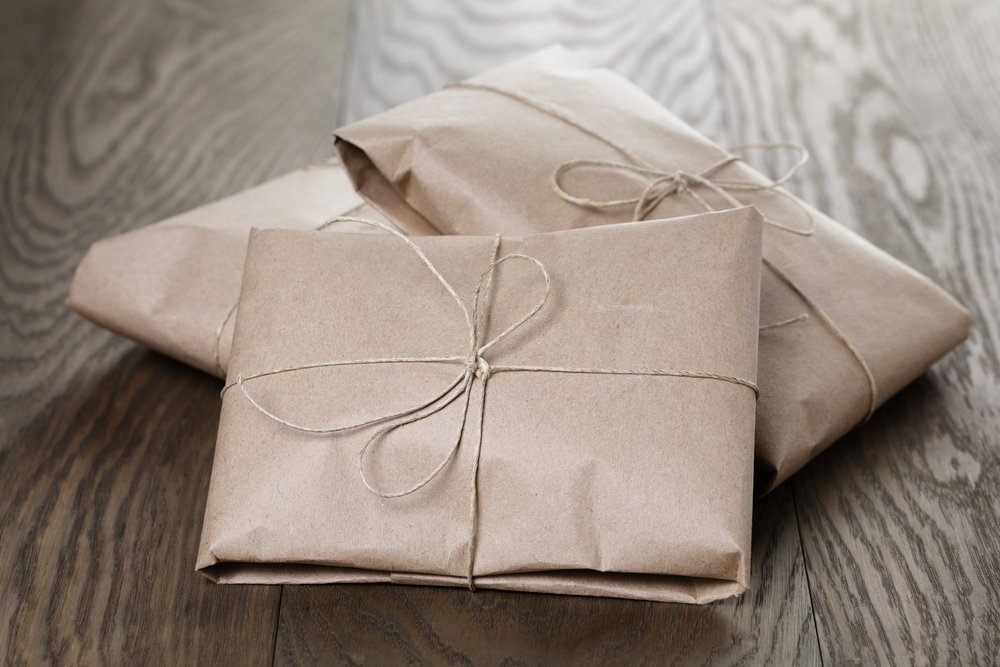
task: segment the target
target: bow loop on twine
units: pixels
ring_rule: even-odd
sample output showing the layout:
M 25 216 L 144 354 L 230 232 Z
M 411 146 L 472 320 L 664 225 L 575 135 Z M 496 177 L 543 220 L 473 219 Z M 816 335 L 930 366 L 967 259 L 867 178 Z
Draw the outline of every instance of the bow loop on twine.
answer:
M 792 227 L 765 217 L 764 223 L 794 234 L 808 236 L 814 234 L 815 222 L 811 213 L 795 198 L 780 188 L 804 166 L 809 158 L 808 151 L 799 144 L 783 142 L 782 143 L 746 144 L 730 149 L 734 152 L 751 149 L 791 149 L 799 152 L 801 157 L 781 178 L 767 182 L 739 179 L 713 178 L 714 173 L 743 158 L 730 153 L 705 168 L 693 173 L 682 170 L 670 171 L 656 168 L 636 156 L 629 154 L 639 165 L 608 160 L 580 159 L 564 162 L 555 169 L 551 177 L 551 186 L 558 196 L 568 202 L 591 209 L 602 209 L 633 205 L 633 221 L 644 220 L 666 197 L 685 194 L 693 198 L 707 211 L 716 210 L 694 187 L 703 186 L 722 198 L 733 208 L 744 206 L 732 193 L 739 192 L 769 191 L 786 198 L 800 209 L 808 221 L 807 228 Z M 640 175 L 648 178 L 645 188 L 639 197 L 603 201 L 571 195 L 562 187 L 561 179 L 568 171 L 592 167 Z
M 750 149 L 791 149 L 800 152 L 800 159 L 779 179 L 763 183 L 749 180 L 713 178 L 713 174 L 724 167 L 743 158 L 731 153 L 696 173 L 679 170 L 673 172 L 652 167 L 638 156 L 619 148 L 640 165 L 603 160 L 581 159 L 564 162 L 555 169 L 551 178 L 551 186 L 559 197 L 572 204 L 593 209 L 604 209 L 634 204 L 633 221 L 643 220 L 668 196 L 686 194 L 694 199 L 708 212 L 717 210 L 694 189 L 695 185 L 703 186 L 720 196 L 733 208 L 745 205 L 733 196 L 733 192 L 769 191 L 786 198 L 798 207 L 806 216 L 809 222 L 808 228 L 802 229 L 783 224 L 764 217 L 764 223 L 790 233 L 802 236 L 812 236 L 815 230 L 815 221 L 811 212 L 797 199 L 780 188 L 808 162 L 809 152 L 801 145 L 788 142 L 773 143 L 745 144 L 730 149 L 734 152 Z M 560 178 L 568 171 L 588 167 L 596 167 L 645 176 L 649 179 L 641 195 L 633 198 L 602 201 L 571 195 L 562 188 Z M 866 378 L 869 388 L 869 402 L 865 415 L 859 423 L 866 423 L 873 415 L 878 399 L 878 388 L 874 374 L 861 351 L 828 314 L 787 276 L 765 257 L 762 262 L 798 295 L 817 315 L 835 337 L 841 341 L 858 363 Z M 760 331 L 770 330 L 806 320 L 810 316 L 803 314 L 796 317 L 763 326 Z
M 491 377 L 498 372 L 529 372 L 651 376 L 718 380 L 750 388 L 758 398 L 759 390 L 753 382 L 738 377 L 706 372 L 671 370 L 625 369 L 492 365 L 482 355 L 535 316 L 545 304 L 551 292 L 551 278 L 545 266 L 535 258 L 521 254 L 511 254 L 497 258 L 501 237 L 498 233 L 494 238 L 489 264 L 477 282 L 471 315 L 457 293 L 416 244 L 399 232 L 380 223 L 359 218 L 337 217 L 327 222 L 352 221 L 383 229 L 407 244 L 451 295 L 461 309 L 469 330 L 469 347 L 465 355 L 446 357 L 383 358 L 320 362 L 285 367 L 246 375 L 238 374 L 235 380 L 224 387 L 223 396 L 232 387 L 237 387 L 253 407 L 266 417 L 293 429 L 316 434 L 330 434 L 382 424 L 366 441 L 358 454 L 357 465 L 360 478 L 368 491 L 382 498 L 396 498 L 412 494 L 430 483 L 453 459 L 462 441 L 470 406 L 474 379 L 478 379 L 481 385 L 470 489 L 470 520 L 466 577 L 470 590 L 475 590 L 473 572 L 478 502 L 477 485 L 487 386 Z M 406 363 L 438 363 L 460 365 L 461 370 L 453 381 L 431 398 L 407 409 L 345 426 L 318 428 L 297 424 L 276 415 L 261 405 L 249 392 L 246 383 L 263 377 L 312 369 L 374 364 L 402 364 Z M 393 492 L 383 491 L 372 484 L 365 472 L 365 456 L 374 443 L 396 429 L 429 418 L 461 398 L 462 412 L 455 437 L 446 455 L 428 475 L 409 488 Z M 537 267 L 545 284 L 544 294 L 531 310 L 494 338 L 484 344 L 486 312 L 495 271 L 501 264 L 514 260 L 527 261 Z
M 765 183 L 746 180 L 709 178 L 715 171 L 741 158 L 730 153 L 698 173 L 672 172 L 658 169 L 632 150 L 611 138 L 568 109 L 516 90 L 482 82 L 466 81 L 445 86 L 448 88 L 461 88 L 485 91 L 511 98 L 574 127 L 617 151 L 631 160 L 633 164 L 599 160 L 574 160 L 559 165 L 551 176 L 551 183 L 558 196 L 574 204 L 597 209 L 623 205 L 634 204 L 633 221 L 642 220 L 664 197 L 684 193 L 691 195 L 708 211 L 716 210 L 690 187 L 692 183 L 703 185 L 714 191 L 735 207 L 743 206 L 730 192 L 769 190 L 788 199 L 804 212 L 809 221 L 809 228 L 801 229 L 782 224 L 765 217 L 764 223 L 799 236 L 812 236 L 815 230 L 815 220 L 809 210 L 794 197 L 780 189 L 808 160 L 808 152 L 802 145 L 786 142 L 744 144 L 731 150 L 788 148 L 801 152 L 800 160 L 781 178 Z M 568 170 L 584 166 L 597 166 L 639 173 L 651 177 L 644 193 L 637 198 L 604 202 L 575 197 L 565 192 L 559 182 L 559 177 Z M 878 388 L 874 374 L 861 351 L 840 328 L 804 291 L 767 259 L 762 261 L 813 309 L 832 334 L 842 343 L 856 360 L 864 373 L 869 386 L 869 406 L 859 424 L 865 423 L 871 418 L 878 403 Z M 764 326 L 761 330 L 774 330 L 793 323 L 808 320 L 808 314 Z

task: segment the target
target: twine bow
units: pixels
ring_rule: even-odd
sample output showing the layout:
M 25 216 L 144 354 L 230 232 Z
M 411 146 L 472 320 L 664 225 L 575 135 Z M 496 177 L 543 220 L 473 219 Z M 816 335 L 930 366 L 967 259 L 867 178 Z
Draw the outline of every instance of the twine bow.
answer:
M 561 163 L 552 174 L 551 185 L 559 197 L 571 203 L 588 208 L 599 209 L 634 204 L 633 221 L 643 220 L 666 197 L 683 194 L 689 195 L 710 212 L 717 210 L 691 186 L 700 185 L 708 188 L 726 200 L 732 207 L 743 207 L 743 203 L 736 199 L 730 192 L 749 192 L 766 190 L 785 197 L 797 206 L 809 219 L 809 228 L 799 229 L 763 217 L 764 223 L 790 233 L 802 236 L 811 236 L 815 230 L 815 221 L 808 209 L 781 188 L 809 159 L 808 151 L 797 143 L 777 143 L 747 144 L 730 149 L 737 152 L 748 149 L 792 149 L 800 152 L 801 158 L 778 180 L 762 183 L 749 180 L 712 178 L 713 173 L 742 158 L 729 154 L 698 172 L 670 171 L 603 160 L 579 159 Z M 571 195 L 562 188 L 559 179 L 566 171 L 587 166 L 601 167 L 649 176 L 649 180 L 640 197 L 618 200 L 598 201 Z M 766 257 L 762 257 L 762 262 L 797 294 L 819 317 L 835 337 L 839 339 L 854 357 L 865 374 L 870 390 L 868 408 L 860 423 L 868 422 L 874 412 L 878 398 L 878 389 L 874 375 L 860 350 L 827 313 Z M 808 320 L 808 313 L 760 327 L 761 332 Z
M 536 259 L 522 254 L 510 254 L 497 258 L 501 237 L 498 233 L 494 239 L 489 264 L 477 283 L 471 314 L 456 292 L 415 243 L 397 231 L 377 222 L 359 218 L 337 217 L 327 223 L 344 220 L 362 223 L 385 230 L 409 246 L 443 286 L 461 309 L 469 331 L 469 345 L 465 354 L 451 357 L 385 358 L 332 361 L 297 365 L 245 375 L 240 374 L 223 388 L 222 395 L 235 385 L 255 409 L 267 417 L 288 427 L 305 432 L 323 434 L 358 429 L 378 423 L 389 422 L 374 432 L 360 450 L 357 461 L 359 475 L 368 491 L 382 498 L 396 498 L 414 493 L 432 481 L 453 458 L 461 443 L 466 423 L 474 380 L 478 379 L 481 384 L 471 478 L 469 540 L 466 576 L 470 590 L 475 590 L 473 572 L 477 517 L 477 481 L 482 440 L 486 390 L 489 379 L 498 372 L 531 372 L 659 376 L 717 380 L 748 387 L 759 398 L 759 389 L 753 382 L 733 376 L 704 372 L 648 369 L 620 369 L 495 365 L 489 364 L 484 354 L 536 315 L 546 303 L 551 290 L 551 279 L 544 265 Z M 249 381 L 268 376 L 311 369 L 343 366 L 391 363 L 440 363 L 461 365 L 461 371 L 447 387 L 432 398 L 408 409 L 349 425 L 325 428 L 316 428 L 294 423 L 272 413 L 252 397 L 246 386 Z M 396 492 L 384 492 L 371 484 L 364 470 L 365 455 L 373 444 L 383 436 L 400 427 L 428 418 L 446 408 L 460 398 L 463 402 L 462 416 L 452 445 L 447 454 L 429 474 L 410 488 Z M 530 311 L 493 339 L 483 344 L 485 329 L 485 310 L 489 297 L 493 273 L 499 265 L 512 260 L 526 261 L 536 266 L 544 280 L 545 288 L 543 296 Z
M 642 220 L 657 207 L 662 200 L 669 196 L 686 194 L 694 199 L 708 211 L 716 211 L 693 187 L 700 185 L 712 190 L 734 208 L 743 207 L 742 203 L 733 196 L 731 192 L 769 191 L 786 198 L 798 207 L 805 215 L 809 222 L 808 227 L 804 229 L 789 226 L 765 217 L 765 223 L 791 233 L 804 236 L 813 235 L 815 222 L 810 212 L 796 199 L 779 187 L 795 175 L 809 159 L 808 151 L 800 145 L 793 143 L 761 143 L 757 144 L 746 144 L 730 149 L 735 152 L 751 149 L 791 149 L 800 152 L 800 158 L 779 180 L 761 183 L 753 180 L 714 178 L 714 174 L 726 166 L 742 159 L 739 155 L 729 154 L 703 169 L 692 173 L 681 170 L 671 171 L 654 168 L 647 163 L 636 165 L 606 160 L 581 159 L 564 162 L 557 167 L 551 178 L 551 185 L 559 197 L 573 204 L 594 209 L 610 208 L 634 204 L 633 221 Z M 616 200 L 600 201 L 571 195 L 562 188 L 559 178 L 567 172 L 582 167 L 597 167 L 638 174 L 649 178 L 646 187 L 639 197 Z
M 787 232 L 802 236 L 812 236 L 815 230 L 815 220 L 809 210 L 794 197 L 780 188 L 809 160 L 808 151 L 801 145 L 789 142 L 750 144 L 734 147 L 733 151 L 755 148 L 771 149 L 788 148 L 801 152 L 800 160 L 783 176 L 777 180 L 763 183 L 749 180 L 711 178 L 712 174 L 741 158 L 730 153 L 698 172 L 670 171 L 659 169 L 628 148 L 608 137 L 569 110 L 516 90 L 481 82 L 467 81 L 451 84 L 445 87 L 482 90 L 511 98 L 574 127 L 613 148 L 631 160 L 633 164 L 601 160 L 574 160 L 560 164 L 552 174 L 551 183 L 558 196 L 573 204 L 597 209 L 634 204 L 633 221 L 643 220 L 666 197 L 686 193 L 697 201 L 708 211 L 716 210 L 691 187 L 701 184 L 721 196 L 733 207 L 744 206 L 730 193 L 766 190 L 787 198 L 804 212 L 810 223 L 806 229 L 798 229 L 764 217 L 764 223 Z M 597 201 L 568 194 L 561 187 L 558 178 L 568 170 L 585 166 L 599 166 L 648 176 L 649 180 L 643 193 L 637 198 L 607 201 Z M 878 403 L 878 389 L 875 377 L 861 351 L 826 312 L 765 256 L 761 261 L 781 280 L 785 283 L 815 312 L 830 331 L 847 349 L 856 360 L 864 373 L 870 389 L 868 409 L 859 424 L 864 424 L 871 418 Z M 763 326 L 761 330 L 772 330 L 809 319 L 806 313 L 793 318 Z

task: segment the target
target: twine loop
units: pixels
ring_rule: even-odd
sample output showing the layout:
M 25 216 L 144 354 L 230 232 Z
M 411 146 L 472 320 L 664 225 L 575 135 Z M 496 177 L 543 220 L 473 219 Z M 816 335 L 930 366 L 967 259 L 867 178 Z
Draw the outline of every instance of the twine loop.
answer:
M 545 266 L 535 258 L 521 254 L 510 254 L 497 258 L 501 237 L 498 233 L 494 238 L 490 259 L 476 286 L 471 316 L 463 301 L 417 245 L 397 231 L 377 222 L 359 218 L 339 217 L 330 220 L 348 220 L 383 229 L 409 246 L 457 303 L 468 326 L 470 347 L 465 355 L 446 357 L 385 358 L 330 361 L 297 365 L 245 375 L 240 374 L 221 391 L 223 395 L 235 385 L 256 410 L 266 417 L 296 430 L 319 434 L 330 434 L 384 423 L 365 443 L 358 454 L 357 465 L 361 480 L 369 492 L 383 498 L 395 498 L 412 494 L 430 483 L 453 459 L 463 438 L 470 405 L 474 379 L 479 379 L 481 386 L 478 405 L 477 430 L 473 445 L 468 553 L 466 576 L 469 589 L 475 590 L 473 574 L 478 502 L 477 484 L 488 381 L 498 372 L 528 372 L 652 376 L 718 380 L 750 388 L 758 398 L 760 390 L 752 381 L 733 376 L 708 372 L 647 369 L 606 369 L 592 368 L 492 365 L 482 355 L 535 316 L 545 304 L 551 292 L 551 278 Z M 462 369 L 455 379 L 433 397 L 407 409 L 349 425 L 317 428 L 295 423 L 272 413 L 253 397 L 247 387 L 248 382 L 268 376 L 312 369 L 359 365 L 426 363 L 457 364 Z M 374 443 L 398 428 L 431 417 L 461 398 L 463 406 L 455 437 L 447 454 L 429 474 L 410 488 L 394 492 L 383 491 L 371 483 L 365 471 L 365 456 Z M 486 326 L 486 312 L 495 270 L 503 263 L 514 260 L 525 261 L 535 265 L 544 281 L 544 294 L 531 310 L 490 341 L 482 344 Z
M 633 221 L 643 220 L 664 197 L 682 193 L 690 195 L 708 211 L 716 210 L 692 188 L 692 184 L 703 185 L 722 197 L 733 207 L 744 206 L 730 193 L 741 191 L 747 192 L 767 190 L 788 199 L 804 212 L 809 222 L 806 228 L 792 227 L 764 217 L 764 223 L 787 232 L 802 236 L 813 236 L 815 229 L 815 220 L 807 207 L 780 187 L 795 175 L 809 160 L 808 151 L 798 143 L 784 142 L 744 144 L 733 148 L 713 164 L 696 173 L 659 170 L 641 156 L 594 127 L 570 110 L 517 90 L 482 82 L 466 81 L 449 85 L 445 88 L 481 90 L 511 98 L 574 127 L 612 148 L 631 160 L 632 164 L 601 160 L 574 160 L 560 164 L 552 174 L 551 183 L 558 196 L 574 204 L 597 209 L 634 204 Z M 631 199 L 607 201 L 597 201 L 571 195 L 563 190 L 559 182 L 560 176 L 568 170 L 587 166 L 596 166 L 646 175 L 650 179 L 642 195 Z M 723 167 L 742 158 L 732 153 L 748 149 L 790 149 L 798 151 L 802 157 L 781 178 L 763 183 L 749 180 L 712 178 L 712 174 Z M 872 416 L 877 405 L 879 393 L 875 376 L 861 351 L 838 325 L 796 284 L 765 257 L 762 261 L 781 280 L 802 298 L 829 330 L 845 347 L 855 359 L 865 375 L 870 390 L 868 409 L 858 425 L 866 423 Z M 808 321 L 808 314 L 763 326 L 761 330 L 772 331 L 795 323 Z
M 644 220 L 666 197 L 685 194 L 696 200 L 707 211 L 717 211 L 694 187 L 703 186 L 721 197 L 733 208 L 745 206 L 731 193 L 738 192 L 769 191 L 786 198 L 800 209 L 809 223 L 804 228 L 789 226 L 764 216 L 764 223 L 794 234 L 808 237 L 815 232 L 815 221 L 809 210 L 794 197 L 780 188 L 804 166 L 809 158 L 808 151 L 801 145 L 789 142 L 746 144 L 734 148 L 725 156 L 697 172 L 680 170 L 672 171 L 656 168 L 634 155 L 641 164 L 631 164 L 609 160 L 579 159 L 561 163 L 551 175 L 551 186 L 558 196 L 568 202 L 591 209 L 601 209 L 634 205 L 632 221 Z M 613 200 L 595 200 L 570 194 L 562 186 L 560 179 L 566 172 L 587 167 L 600 168 L 640 175 L 648 179 L 642 194 L 637 197 Z M 714 178 L 718 171 L 742 158 L 732 153 L 750 149 L 791 149 L 800 153 L 800 158 L 781 178 L 764 182 L 742 179 Z
M 798 144 L 788 142 L 748 144 L 735 147 L 731 151 L 751 149 L 792 149 L 801 153 L 800 159 L 779 179 L 762 183 L 750 180 L 713 178 L 713 174 L 724 167 L 743 158 L 731 153 L 698 172 L 692 173 L 681 170 L 671 171 L 604 160 L 579 159 L 562 163 L 554 170 L 550 183 L 559 197 L 573 204 L 594 209 L 602 209 L 634 204 L 633 221 L 640 221 L 655 209 L 664 198 L 675 195 L 686 194 L 694 199 L 708 212 L 717 210 L 691 186 L 696 185 L 704 186 L 723 198 L 733 207 L 742 207 L 743 203 L 733 196 L 731 192 L 771 191 L 792 201 L 809 219 L 809 227 L 804 229 L 789 226 L 764 217 L 764 223 L 796 235 L 811 236 L 815 230 L 815 220 L 807 208 L 797 199 L 780 188 L 805 165 L 809 157 L 808 151 Z M 571 170 L 586 167 L 598 167 L 639 174 L 650 178 L 640 196 L 627 199 L 599 201 L 571 195 L 562 188 L 559 177 Z M 858 363 L 865 376 L 869 389 L 869 400 L 866 412 L 859 424 L 864 424 L 871 418 L 878 403 L 878 388 L 874 374 L 861 351 L 828 314 L 767 258 L 763 258 L 763 263 L 798 295 L 817 315 L 830 331 L 847 349 Z M 792 318 L 760 327 L 762 332 L 809 320 L 807 313 Z

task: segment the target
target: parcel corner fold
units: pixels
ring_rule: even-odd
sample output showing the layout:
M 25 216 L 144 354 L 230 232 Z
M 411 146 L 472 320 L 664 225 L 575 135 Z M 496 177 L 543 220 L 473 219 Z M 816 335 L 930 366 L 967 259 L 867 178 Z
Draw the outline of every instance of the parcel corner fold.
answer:
M 867 417 L 871 411 L 920 374 L 968 336 L 969 313 L 940 287 L 786 191 L 679 120 L 626 79 L 608 70 L 592 68 L 558 45 L 337 130 L 334 144 L 358 192 L 409 234 L 527 234 L 632 221 L 637 210 L 659 219 L 745 204 L 756 205 L 765 216 L 760 330 L 760 399 L 757 416 L 756 461 L 767 491 Z
M 209 373 L 224 377 L 230 354 L 234 318 L 230 316 L 238 298 L 249 232 L 252 227 L 314 229 L 333 216 L 347 212 L 382 219 L 354 192 L 342 166 L 334 160 L 305 167 L 249 189 L 151 225 L 94 242 L 75 272 L 67 303 L 75 311 L 100 326 Z M 359 228 L 343 222 L 326 229 L 327 233 Z
M 703 603 L 742 594 L 748 583 L 762 216 L 749 207 L 670 220 L 500 238 L 497 256 L 521 255 L 538 261 L 550 277 L 551 291 L 541 310 L 492 347 L 482 347 L 531 311 L 545 293 L 545 279 L 532 261 L 503 261 L 490 275 L 478 347 L 469 348 L 474 293 L 492 259 L 494 237 L 438 236 L 413 239 L 465 307 L 461 306 L 405 241 L 392 236 L 257 229 L 251 234 L 229 375 L 222 414 L 197 568 L 216 581 L 264 583 L 370 581 L 464 586 L 470 559 L 476 587 Z M 444 392 L 457 378 L 470 380 L 468 405 L 457 399 L 435 414 L 379 435 L 391 418 Z M 359 472 L 359 451 L 375 435 L 362 464 L 368 483 L 385 494 L 410 488 L 446 461 L 426 486 L 399 498 L 382 498 L 367 490 Z M 473 550 L 470 546 L 470 504 L 481 405 L 482 417 Z M 368 426 L 331 433 L 305 433 L 263 413 L 316 430 L 388 418 Z M 492 372 L 462 376 L 477 353 Z

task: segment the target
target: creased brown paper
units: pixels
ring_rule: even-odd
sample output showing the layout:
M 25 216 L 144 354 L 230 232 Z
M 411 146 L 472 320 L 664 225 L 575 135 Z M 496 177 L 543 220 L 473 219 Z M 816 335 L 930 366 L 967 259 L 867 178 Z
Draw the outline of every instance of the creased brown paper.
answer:
M 353 210 L 357 215 L 384 220 L 355 194 L 341 166 L 335 161 L 301 169 L 259 186 L 158 223 L 94 243 L 77 269 L 67 302 L 71 308 L 98 325 L 207 372 L 224 377 L 230 353 L 234 318 L 227 315 L 238 299 L 249 229 L 278 227 L 314 229 L 330 217 Z M 327 231 L 368 231 L 372 228 L 339 222 Z
M 772 224 L 765 224 L 761 306 L 760 359 L 756 449 L 760 490 L 772 489 L 968 336 L 969 314 L 938 286 L 782 189 L 745 191 L 737 183 L 770 183 L 746 164 L 735 160 L 705 175 L 717 185 L 736 180 L 728 189 L 699 181 L 701 172 L 729 154 L 684 124 L 622 77 L 604 69 L 592 69 L 557 45 L 519 61 L 336 131 L 336 147 L 359 193 L 410 234 L 525 234 L 628 221 L 648 184 L 647 202 L 655 203 L 655 194 L 669 191 L 645 217 L 665 218 L 734 205 L 726 197 L 757 206 Z M 569 197 L 559 197 L 551 181 L 562 164 L 557 184 Z M 598 202 L 632 199 L 610 208 L 595 208 Z
M 755 395 L 748 385 L 713 378 L 649 375 L 665 371 L 701 373 L 755 382 L 762 217 L 751 207 L 670 220 L 500 239 L 496 256 L 525 255 L 499 264 L 491 275 L 481 336 L 470 361 L 470 331 L 460 306 L 405 242 L 393 236 L 273 230 L 252 231 L 197 568 L 214 580 L 226 583 L 384 582 L 464 586 L 470 559 L 475 587 L 701 603 L 742 594 L 748 583 Z M 359 471 L 359 451 L 381 424 L 333 433 L 304 433 L 263 414 L 251 402 L 298 427 L 331 428 L 398 413 L 443 391 L 457 374 L 471 381 L 468 410 L 461 402 L 374 439 L 361 464 L 368 482 L 383 494 L 408 489 L 445 461 L 428 484 L 403 497 L 382 498 L 366 490 Z M 415 239 L 471 315 L 476 286 L 491 262 L 493 237 L 438 236 Z M 528 313 L 544 294 L 545 282 L 534 260 L 545 266 L 552 290 L 536 314 L 491 347 L 487 343 Z M 470 554 L 470 502 L 476 442 L 480 442 L 474 548 Z M 452 358 L 451 362 L 356 364 L 358 360 Z M 346 361 L 353 363 L 252 378 L 282 368 Z M 524 367 L 590 369 L 584 373 L 523 371 Z M 458 432 L 462 436 L 453 459 L 445 458 Z M 627 374 L 591 374 L 592 369 L 629 370 Z M 477 440 L 480 404 L 484 407 L 481 440 Z

